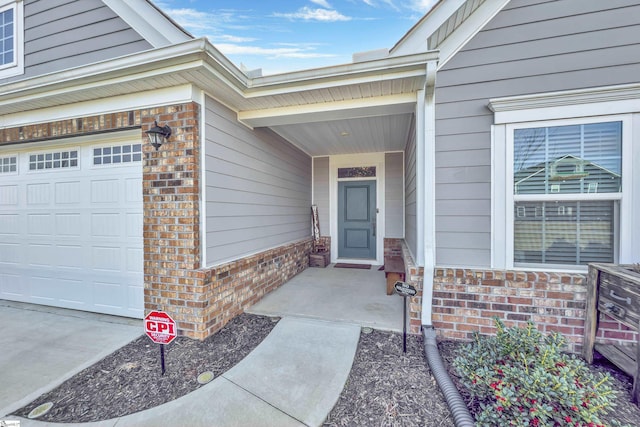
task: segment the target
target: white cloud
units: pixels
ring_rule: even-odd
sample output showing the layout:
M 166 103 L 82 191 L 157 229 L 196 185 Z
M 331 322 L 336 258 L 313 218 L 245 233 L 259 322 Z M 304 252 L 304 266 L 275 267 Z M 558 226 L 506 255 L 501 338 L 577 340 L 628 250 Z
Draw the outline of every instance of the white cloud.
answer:
M 224 35 L 214 36 L 209 36 L 210 40 L 219 40 L 228 42 L 233 43 L 239 43 L 252 42 L 257 40 L 256 38 L 246 37 L 235 36 L 227 34 L 222 34 Z
M 333 57 L 336 55 L 316 52 L 309 48 L 304 46 L 299 46 L 291 45 L 291 47 L 268 48 L 256 46 L 229 44 L 221 43 L 214 46 L 226 55 L 252 55 L 263 56 L 273 58 L 301 58 L 305 59 L 312 58 L 322 58 Z
M 408 5 L 410 9 L 423 13 L 427 13 L 438 1 L 439 0 L 411 0 Z
M 313 9 L 306 6 L 293 13 L 274 13 L 274 16 L 295 20 L 327 22 L 348 21 L 352 19 L 334 10 L 322 9 L 321 8 Z
M 320 6 L 327 9 L 332 9 L 332 7 L 328 2 L 327 0 L 310 0 L 311 2 Z
M 206 29 L 211 27 L 212 21 L 214 18 L 212 14 L 188 8 L 172 9 L 168 8 L 163 10 L 180 25 L 188 29 L 197 30 Z

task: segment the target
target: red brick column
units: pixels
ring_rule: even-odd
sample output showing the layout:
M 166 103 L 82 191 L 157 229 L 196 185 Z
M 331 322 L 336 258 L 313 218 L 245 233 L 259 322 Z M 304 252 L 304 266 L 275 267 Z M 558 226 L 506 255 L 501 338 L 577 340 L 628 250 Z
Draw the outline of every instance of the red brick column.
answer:
M 144 218 L 144 297 L 146 311 L 159 310 L 168 312 L 177 323 L 180 333 L 200 338 L 204 322 L 205 294 L 203 288 L 203 274 L 199 271 L 201 255 L 200 250 L 199 162 L 200 156 L 199 125 L 200 107 L 195 103 L 179 105 L 153 108 L 141 111 L 142 133 L 152 128 L 156 120 L 160 126 L 168 125 L 172 131 L 170 138 L 157 150 L 148 143 L 144 143 L 143 190 Z

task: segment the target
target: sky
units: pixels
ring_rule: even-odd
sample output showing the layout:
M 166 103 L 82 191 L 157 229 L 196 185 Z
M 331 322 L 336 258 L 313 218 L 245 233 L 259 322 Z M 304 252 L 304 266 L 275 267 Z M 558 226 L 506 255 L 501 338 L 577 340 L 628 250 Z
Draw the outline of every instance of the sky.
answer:
M 239 67 L 249 70 L 261 68 L 264 75 L 350 63 L 353 53 L 392 48 L 438 0 L 153 0 L 157 5 L 179 24 L 196 37 L 206 36 L 222 53 Z

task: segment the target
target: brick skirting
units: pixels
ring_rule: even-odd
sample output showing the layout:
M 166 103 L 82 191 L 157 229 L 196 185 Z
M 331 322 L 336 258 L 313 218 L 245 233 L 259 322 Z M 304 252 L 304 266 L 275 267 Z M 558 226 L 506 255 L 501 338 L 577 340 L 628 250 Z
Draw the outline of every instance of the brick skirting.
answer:
M 408 307 L 409 317 L 409 332 L 412 334 L 420 334 L 422 322 L 422 307 L 423 285 L 424 271 L 423 267 L 417 266 L 408 248 L 404 239 L 394 238 L 384 238 L 384 256 L 398 256 L 403 258 L 405 266 L 405 282 L 415 287 L 417 292 L 414 297 L 409 297 Z
M 485 334 L 495 334 L 493 317 L 498 317 L 504 321 L 507 326 L 522 326 L 529 320 L 533 321 L 541 331 L 548 333 L 553 331 L 561 333 L 567 340 L 568 349 L 573 352 L 580 352 L 584 333 L 586 289 L 586 275 L 536 272 L 475 270 L 436 268 L 434 272 L 433 295 L 433 323 L 440 337 L 450 339 L 469 340 L 475 331 Z M 608 342 L 635 341 L 635 334 L 625 326 L 603 315 L 600 321 L 598 336 L 598 342 Z

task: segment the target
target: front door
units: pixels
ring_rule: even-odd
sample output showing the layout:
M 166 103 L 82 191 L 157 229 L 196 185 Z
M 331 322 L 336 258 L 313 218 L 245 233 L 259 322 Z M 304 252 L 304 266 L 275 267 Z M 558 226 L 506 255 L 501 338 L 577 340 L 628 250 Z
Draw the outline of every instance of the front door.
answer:
M 376 259 L 376 181 L 371 179 L 366 181 L 342 181 L 338 183 L 338 258 Z

